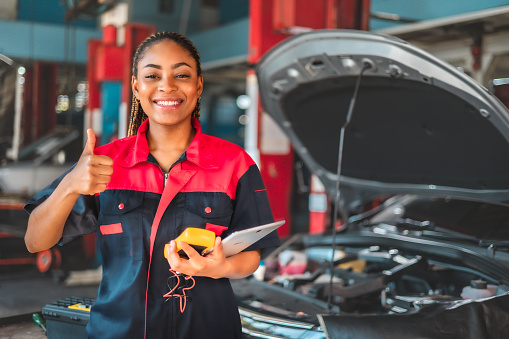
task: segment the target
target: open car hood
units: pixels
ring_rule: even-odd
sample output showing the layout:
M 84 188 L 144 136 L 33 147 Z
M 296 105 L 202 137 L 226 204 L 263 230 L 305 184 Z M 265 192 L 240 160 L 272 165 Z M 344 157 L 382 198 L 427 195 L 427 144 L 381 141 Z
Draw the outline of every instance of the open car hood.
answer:
M 369 67 L 363 71 L 350 124 L 345 128 L 340 187 L 342 198 L 349 202 L 370 199 L 387 194 L 410 193 L 453 196 L 475 200 L 509 204 L 509 111 L 495 96 L 464 73 L 424 51 L 398 38 L 369 32 L 349 30 L 323 30 L 306 33 L 289 38 L 272 49 L 259 63 L 256 68 L 263 108 L 289 137 L 297 153 L 322 182 L 331 196 L 335 196 L 340 136 L 354 92 L 355 85 L 364 66 Z

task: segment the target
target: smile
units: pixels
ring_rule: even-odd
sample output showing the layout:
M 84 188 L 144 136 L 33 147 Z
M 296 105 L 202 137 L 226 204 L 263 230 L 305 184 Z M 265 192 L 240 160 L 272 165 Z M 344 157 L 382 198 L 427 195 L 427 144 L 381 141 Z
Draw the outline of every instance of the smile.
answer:
M 182 102 L 180 101 L 174 100 L 170 101 L 162 100 L 156 100 L 155 103 L 161 106 L 167 106 L 169 107 L 178 105 Z

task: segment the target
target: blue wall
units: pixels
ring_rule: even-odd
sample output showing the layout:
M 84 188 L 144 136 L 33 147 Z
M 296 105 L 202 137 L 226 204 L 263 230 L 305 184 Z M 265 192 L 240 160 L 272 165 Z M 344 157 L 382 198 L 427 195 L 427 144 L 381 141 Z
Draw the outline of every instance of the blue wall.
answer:
M 65 13 L 66 11 L 65 0 L 18 0 L 18 20 L 27 21 L 39 22 L 43 23 L 64 24 Z M 95 28 L 97 25 L 97 20 L 94 18 L 83 18 L 72 23 L 79 27 L 84 27 Z
M 249 22 L 248 17 L 211 30 L 190 35 L 189 38 L 195 45 L 200 52 L 201 61 L 203 66 L 206 67 L 210 64 L 220 62 L 225 59 L 236 59 L 247 58 L 248 40 L 248 32 Z
M 181 19 L 182 9 L 184 1 L 180 0 L 174 0 L 172 13 L 161 13 L 159 6 L 159 2 L 153 0 L 149 1 L 145 0 L 130 0 L 128 2 L 130 7 L 129 14 L 129 21 L 133 22 L 150 24 L 156 26 L 158 31 L 166 30 L 167 31 L 178 31 Z M 200 30 L 200 16 L 196 14 L 199 13 L 199 1 L 196 0 L 192 1 L 186 29 L 186 35 Z
M 119 113 L 119 109 L 121 102 L 121 98 L 122 82 L 106 81 L 101 84 L 101 99 L 102 121 L 102 133 L 100 143 L 102 145 L 112 141 L 112 137 L 118 136 Z
M 87 40 L 101 38 L 101 32 L 97 26 L 97 20 L 93 18 L 76 20 L 67 28 L 64 20 L 66 11 L 65 0 L 18 0 L 18 20 L 0 20 L 0 53 L 16 59 L 31 59 L 56 62 L 75 62 L 81 64 L 86 63 L 87 51 Z M 75 36 L 76 42 L 72 43 L 70 39 Z M 74 44 L 75 48 L 71 49 Z
M 219 0 L 219 20 L 221 24 L 239 20 L 240 19 L 247 18 L 249 14 L 249 0 Z
M 397 14 L 405 18 L 419 20 L 427 20 L 460 14 L 509 4 L 509 0 L 371 0 L 371 12 L 383 12 Z M 372 30 L 390 27 L 399 24 L 377 19 L 372 19 L 370 25 Z
M 64 20 L 65 10 L 64 0 L 18 0 L 18 21 L 0 21 L 0 52 L 10 57 L 66 62 L 66 32 Z M 218 62 L 224 59 L 238 59 L 247 55 L 247 44 L 249 24 L 248 19 L 248 0 L 219 0 L 219 27 L 205 32 L 201 31 L 201 20 L 199 8 L 200 0 L 193 0 L 186 33 L 200 50 L 204 64 Z M 371 8 L 373 12 L 383 12 L 397 14 L 402 17 L 418 20 L 427 20 L 505 5 L 509 5 L 509 0 L 371 0 Z M 155 24 L 158 30 L 178 30 L 182 11 L 183 0 L 175 0 L 173 12 L 169 14 L 160 13 L 158 0 L 125 0 L 131 7 L 129 21 Z M 102 36 L 95 19 L 76 21 L 76 63 L 86 63 L 87 42 L 90 39 L 98 39 Z M 377 19 L 371 19 L 371 29 L 375 30 L 401 24 Z
M 184 1 L 182 0 L 174 0 L 172 12 L 167 14 L 160 12 L 158 0 L 128 0 L 130 8 L 130 21 L 156 25 L 158 30 L 178 31 L 180 23 Z M 249 0 L 219 0 L 218 9 L 218 25 L 228 24 L 240 20 L 247 20 L 249 13 Z M 201 31 L 201 19 L 199 6 L 200 0 L 192 0 L 191 8 L 186 29 L 186 34 L 193 34 Z
M 12 58 L 29 59 L 33 59 L 45 61 L 64 62 L 73 61 L 71 60 L 66 60 L 66 46 L 66 38 L 65 26 L 45 23 L 28 23 L 20 21 L 0 21 L 0 53 Z M 87 41 L 90 39 L 97 39 L 101 38 L 101 31 L 93 29 L 78 27 L 76 30 L 75 63 L 86 63 L 87 53 Z M 69 59 L 72 55 L 69 51 L 67 55 Z

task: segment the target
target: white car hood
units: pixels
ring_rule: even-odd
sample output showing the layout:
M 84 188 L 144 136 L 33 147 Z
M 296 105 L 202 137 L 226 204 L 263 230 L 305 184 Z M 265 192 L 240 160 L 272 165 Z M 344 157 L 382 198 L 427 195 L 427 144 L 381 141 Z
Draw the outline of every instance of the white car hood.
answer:
M 341 196 L 349 202 L 370 199 L 377 196 L 400 193 L 430 194 L 509 204 L 509 111 L 495 96 L 464 73 L 424 51 L 397 38 L 363 31 L 345 30 L 322 30 L 302 34 L 287 39 L 268 52 L 256 67 L 263 109 L 272 117 L 289 137 L 297 153 L 324 184 L 328 193 L 334 197 L 336 188 L 340 133 L 348 112 L 356 81 L 364 65 L 372 66 L 363 73 L 350 124 L 345 128 L 340 186 Z

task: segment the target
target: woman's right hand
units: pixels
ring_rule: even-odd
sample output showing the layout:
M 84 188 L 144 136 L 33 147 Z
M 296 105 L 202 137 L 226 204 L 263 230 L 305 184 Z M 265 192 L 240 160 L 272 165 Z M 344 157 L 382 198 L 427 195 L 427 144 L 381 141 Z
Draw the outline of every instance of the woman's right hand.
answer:
M 94 131 L 91 129 L 87 129 L 87 142 L 75 168 L 65 177 L 71 191 L 76 194 L 91 195 L 105 191 L 108 183 L 110 182 L 113 171 L 113 161 L 110 157 L 103 155 L 94 155 L 94 151 L 96 143 L 96 137 Z
M 104 191 L 110 181 L 111 176 L 113 172 L 113 161 L 110 157 L 101 155 L 94 155 L 94 151 L 96 142 L 96 136 L 92 129 L 87 129 L 87 141 L 82 154 L 75 168 L 65 176 L 49 197 L 37 207 L 32 212 L 29 218 L 25 240 L 28 251 L 33 253 L 50 248 L 58 242 L 62 235 L 65 223 L 74 205 L 81 194 L 86 195 L 93 195 Z

